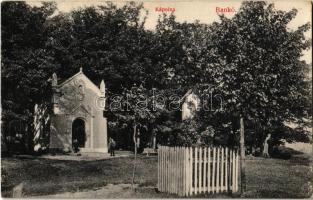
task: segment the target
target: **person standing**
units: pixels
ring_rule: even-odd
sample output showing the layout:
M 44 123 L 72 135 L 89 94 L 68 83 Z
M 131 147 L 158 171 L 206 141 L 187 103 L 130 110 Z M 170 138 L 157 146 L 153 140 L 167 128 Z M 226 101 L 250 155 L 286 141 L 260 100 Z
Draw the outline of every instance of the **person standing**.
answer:
M 115 152 L 114 152 L 116 144 L 114 140 L 112 139 L 114 138 L 109 138 L 109 150 L 110 156 L 115 156 Z
M 269 146 L 268 141 L 270 140 L 271 136 L 271 134 L 268 134 L 264 142 L 263 155 L 265 157 L 269 157 Z
M 73 141 L 73 145 L 74 153 L 77 153 L 79 150 L 78 140 L 75 138 Z

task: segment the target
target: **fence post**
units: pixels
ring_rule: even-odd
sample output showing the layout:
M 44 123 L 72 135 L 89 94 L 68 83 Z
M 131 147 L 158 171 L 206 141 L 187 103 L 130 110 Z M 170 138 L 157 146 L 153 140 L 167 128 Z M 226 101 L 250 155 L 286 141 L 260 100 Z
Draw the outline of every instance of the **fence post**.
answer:
M 182 196 L 182 188 L 181 190 L 182 182 L 182 172 L 181 174 L 183 167 L 183 166 L 181 162 L 182 160 L 181 151 L 181 147 L 178 147 L 178 169 L 179 167 L 178 179 L 179 183 L 178 181 L 179 186 L 178 189 L 179 196 Z
M 194 193 L 194 185 L 193 187 L 194 179 L 194 172 L 193 174 L 194 170 L 194 159 L 195 161 L 194 149 L 192 146 L 190 149 L 190 158 L 191 156 L 190 165 L 190 174 L 191 172 L 190 179 L 191 195 Z
M 179 165 L 178 163 L 179 167 L 179 193 L 181 197 L 182 195 L 182 187 L 183 179 L 183 175 L 182 173 L 183 169 L 182 158 L 183 160 L 181 150 L 183 148 L 179 147 Z
M 211 149 L 209 146 L 208 151 L 208 192 L 211 192 Z
M 220 173 L 220 147 L 218 147 L 217 150 L 217 168 L 216 166 L 217 170 L 216 175 L 217 176 L 217 180 L 216 187 L 217 187 L 216 192 L 219 193 L 220 187 L 220 175 L 219 177 Z
M 163 166 L 162 168 L 164 169 L 163 176 L 163 192 L 164 192 L 168 191 L 166 189 L 167 187 L 166 186 L 167 180 L 166 182 L 167 168 L 166 170 L 167 163 L 167 159 L 166 161 L 167 155 L 167 151 L 166 147 L 162 147 L 163 151 L 163 162 L 164 160 Z
M 234 160 L 233 158 L 234 162 L 234 192 L 237 192 L 237 161 L 236 163 L 237 157 L 237 153 L 238 152 L 234 151 Z
M 182 188 L 183 184 L 183 180 L 184 176 L 182 172 L 184 171 L 184 166 L 182 161 L 183 161 L 182 151 L 182 147 L 179 147 L 179 157 L 178 161 L 179 169 L 179 176 L 178 174 L 179 180 L 179 195 L 182 196 L 183 196 L 183 190 Z
M 239 175 L 238 177 L 239 171 L 239 154 L 237 151 L 237 153 L 236 156 L 237 154 L 236 159 L 236 192 L 238 192 L 238 179 Z M 246 187 L 244 186 L 243 186 L 244 188 Z
M 194 169 L 195 173 L 193 174 L 195 174 L 194 181 L 195 179 L 194 183 L 194 186 L 195 194 L 199 193 L 198 192 L 198 147 L 195 147 L 195 152 L 194 157 L 195 155 Z
M 162 172 L 161 173 L 161 180 L 162 178 L 161 185 L 161 191 L 164 192 L 164 176 L 165 178 L 164 173 L 165 173 L 164 164 L 165 164 L 164 155 L 165 151 L 163 150 L 163 146 L 160 146 L 162 153 L 162 155 L 161 160 L 162 158 L 161 168 Z
M 160 166 L 161 162 L 160 157 L 160 149 L 158 149 L 158 166 L 157 164 L 158 168 L 158 181 L 157 186 L 159 192 L 160 190 Z
M 166 153 L 167 151 L 166 156 L 166 163 L 167 161 L 166 170 L 166 192 L 170 192 L 170 177 L 169 168 L 171 163 L 170 162 L 170 148 L 168 147 L 166 147 Z
M 244 138 L 245 140 L 244 125 L 244 121 L 242 116 L 240 114 L 240 168 L 241 174 L 240 172 L 241 178 L 241 195 L 243 195 L 246 189 L 246 183 L 245 166 L 245 145 Z
M 181 195 L 180 191 L 181 192 L 180 188 L 181 184 L 181 179 L 180 181 L 181 177 L 180 174 L 182 166 L 180 164 L 180 147 L 178 147 L 177 150 L 177 175 L 176 173 L 177 177 L 177 182 L 178 180 L 177 185 L 177 192 L 180 197 Z
M 184 196 L 187 196 L 188 194 L 187 187 L 188 189 L 187 184 L 187 177 L 188 179 L 187 172 L 188 167 L 187 160 L 187 149 L 188 148 L 184 147 L 184 168 L 185 166 L 184 171 Z
M 170 167 L 171 173 L 171 193 L 174 193 L 174 181 L 175 176 L 174 172 L 175 174 L 174 166 L 175 168 L 174 162 L 175 164 L 174 158 L 174 154 L 175 148 L 174 146 L 171 150 L 171 160 L 170 158 L 171 164 L 171 169 Z
M 178 167 L 178 148 L 180 147 L 175 147 L 174 155 L 175 163 L 174 172 L 175 176 L 173 177 L 175 177 L 174 182 L 174 193 L 177 194 L 178 194 L 178 186 L 177 188 L 178 184 L 177 185 L 178 181 L 178 170 L 179 172 Z
M 188 192 L 188 196 L 191 195 L 191 181 L 190 181 L 192 178 L 192 172 L 191 165 L 190 163 L 192 159 L 190 151 L 191 151 L 190 148 L 189 146 L 187 152 L 188 158 L 187 163 L 188 161 L 188 167 L 187 174 L 188 174 L 187 178 L 187 182 L 188 190 L 187 188 Z
M 186 184 L 185 185 L 186 177 L 186 172 L 185 174 L 186 170 L 186 164 L 185 159 L 186 161 L 186 156 L 185 151 L 186 147 L 183 147 L 182 150 L 182 158 L 183 156 L 182 163 L 183 166 L 182 175 L 183 178 L 182 185 L 183 194 L 181 195 L 186 196 L 186 186 L 185 188 Z
M 186 167 L 187 169 L 186 160 L 186 147 L 183 147 L 182 149 L 183 163 L 182 161 L 183 169 L 183 186 L 182 184 L 183 195 L 185 198 L 186 194 L 186 176 L 187 178 L 186 173 Z
M 181 183 L 181 179 L 180 181 L 181 177 L 180 174 L 182 166 L 180 164 L 180 158 L 181 160 L 180 153 L 180 147 L 178 147 L 177 150 L 177 181 L 178 185 L 177 190 L 179 191 L 177 191 L 179 196 L 181 196 L 180 191 L 181 191 L 180 189 Z
M 175 174 L 175 170 L 176 172 L 175 167 L 176 167 L 175 164 L 176 159 L 175 156 L 176 147 L 174 146 L 172 150 L 172 160 L 171 158 L 172 165 L 171 169 L 172 173 L 172 185 L 171 183 L 172 187 L 172 193 L 176 194 L 175 193 L 175 184 L 174 186 L 175 182 L 175 177 L 176 179 Z
M 178 181 L 179 175 L 178 177 L 179 171 L 178 161 L 179 157 L 179 147 L 176 147 L 176 150 L 174 156 L 175 154 L 175 165 L 174 169 L 175 175 L 175 183 L 174 181 L 175 185 L 174 183 L 175 194 L 178 194 L 179 192 L 179 179 Z
M 224 147 L 222 147 L 221 152 L 222 150 L 221 155 L 221 192 L 225 191 L 224 190 Z
M 166 155 L 165 159 L 166 161 L 165 170 L 166 168 L 165 173 L 166 171 L 165 176 L 165 181 L 166 179 L 165 184 L 165 188 L 166 186 L 165 191 L 168 192 L 169 192 L 169 186 L 170 188 L 169 182 L 170 184 L 169 175 L 169 165 L 170 167 L 169 158 L 170 154 L 169 150 L 170 151 L 169 147 L 165 147 Z
M 228 187 L 229 189 L 228 184 L 228 163 L 229 165 L 228 158 L 228 149 L 226 146 L 225 153 L 225 157 L 226 155 L 225 162 L 226 160 L 225 169 L 225 186 L 226 188 L 225 189 L 227 193 L 228 191 Z
M 235 192 L 235 187 L 236 181 L 235 183 L 236 176 L 235 161 L 236 157 L 235 159 L 235 154 L 233 150 L 232 151 L 232 192 Z
M 184 159 L 185 161 L 185 153 L 184 151 L 185 147 L 181 147 L 181 167 L 182 165 L 181 174 L 181 178 L 182 176 L 181 182 L 181 186 L 182 196 L 185 196 L 185 181 L 184 183 L 185 179 L 185 164 Z
M 172 152 L 172 159 L 173 163 L 172 168 L 173 177 L 172 182 L 172 193 L 174 193 L 175 195 L 176 191 L 175 183 L 176 181 L 176 170 L 177 172 L 176 167 L 176 153 L 177 147 L 174 147 L 173 151 Z
M 162 161 L 160 158 L 161 158 L 161 151 L 159 147 L 158 149 L 158 190 L 161 191 L 161 173 L 160 175 L 161 171 L 161 167 Z
M 198 168 L 199 172 L 199 193 L 202 193 L 202 147 L 199 147 L 199 170 Z
M 204 176 L 203 188 L 204 192 L 207 192 L 207 181 L 209 177 L 207 175 L 207 147 L 204 147 L 204 171 L 203 178 Z
M 165 180 L 166 174 L 166 167 L 165 169 L 166 163 L 166 152 L 167 152 L 164 146 L 160 147 L 162 148 L 162 153 L 163 151 L 162 155 L 162 159 L 163 163 L 162 168 L 164 170 L 162 174 L 162 191 L 165 192 L 166 190 L 166 184 L 165 186 L 166 182 L 166 178 Z
M 187 162 L 186 169 L 186 196 L 189 196 L 189 178 L 190 174 L 189 169 L 189 147 L 186 148 L 186 154 L 185 152 L 186 156 L 186 164 Z
M 171 148 L 171 156 L 170 163 L 171 161 L 171 166 L 170 171 L 171 169 L 171 193 L 175 192 L 174 191 L 174 179 L 175 175 L 174 177 L 175 173 L 174 175 L 175 172 L 174 167 L 175 167 L 174 163 L 175 163 L 174 159 L 174 155 L 175 147 Z
M 213 147 L 213 164 L 212 162 L 213 166 L 212 177 L 213 177 L 212 184 L 213 193 L 215 193 L 216 188 L 215 179 L 215 169 L 216 159 L 215 161 L 216 157 L 216 147 Z
M 161 146 L 162 156 L 162 162 L 163 160 L 162 167 L 162 171 L 163 171 L 161 175 L 162 177 L 162 183 L 161 188 L 163 193 L 165 190 L 165 171 L 166 173 L 165 164 L 166 164 L 165 159 L 165 154 L 166 152 L 163 146 Z
M 163 154 L 163 158 L 162 160 L 164 161 L 163 166 L 162 168 L 164 169 L 163 176 L 163 191 L 166 192 L 166 182 L 167 184 L 166 178 L 167 168 L 166 170 L 167 163 L 167 159 L 166 161 L 167 155 L 167 151 L 166 147 L 163 146 L 162 148 Z
M 158 163 L 159 161 L 158 165 L 159 169 L 158 167 L 158 191 L 162 191 L 161 188 L 161 183 L 162 179 L 161 174 L 162 171 L 161 166 L 163 162 L 162 163 L 161 156 L 161 149 L 160 151 L 161 146 L 159 146 L 158 149 Z
M 188 186 L 189 172 L 189 168 L 188 170 L 189 163 L 188 159 L 189 159 L 188 155 L 189 155 L 188 147 L 185 147 L 185 156 L 186 160 L 185 158 L 186 164 L 186 184 L 185 182 L 186 186 L 185 185 L 186 189 L 186 196 L 190 196 L 188 194 L 189 189 Z

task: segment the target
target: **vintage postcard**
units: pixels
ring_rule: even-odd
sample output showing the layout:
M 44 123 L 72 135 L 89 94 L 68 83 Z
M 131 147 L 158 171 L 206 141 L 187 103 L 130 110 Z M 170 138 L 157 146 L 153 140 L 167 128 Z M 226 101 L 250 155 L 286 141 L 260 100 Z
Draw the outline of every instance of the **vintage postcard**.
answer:
M 1 198 L 74 199 L 207 198 L 313 198 L 313 185 L 312 78 L 312 4 L 310 0 L 290 1 L 285 0 L 269 1 L 166 0 L 136 1 L 115 0 L 111 1 L 90 0 L 66 1 L 1 1 Z

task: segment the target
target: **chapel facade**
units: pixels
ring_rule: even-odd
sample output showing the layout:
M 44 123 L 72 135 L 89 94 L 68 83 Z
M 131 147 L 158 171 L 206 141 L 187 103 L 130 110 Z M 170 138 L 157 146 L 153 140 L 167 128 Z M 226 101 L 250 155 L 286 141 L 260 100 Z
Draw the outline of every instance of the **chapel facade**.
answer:
M 52 89 L 51 105 L 44 107 L 36 105 L 35 108 L 35 118 L 34 123 L 35 131 L 34 135 L 35 147 L 35 152 L 44 147 L 41 141 L 43 137 L 47 137 L 46 148 L 50 151 L 74 152 L 74 145 L 78 145 L 80 152 L 108 152 L 107 137 L 107 119 L 104 115 L 105 107 L 105 85 L 103 79 L 101 82 L 100 87 L 96 86 L 83 72 L 81 68 L 79 72 L 68 79 L 59 84 L 58 81 L 57 76 L 54 72 L 51 83 Z

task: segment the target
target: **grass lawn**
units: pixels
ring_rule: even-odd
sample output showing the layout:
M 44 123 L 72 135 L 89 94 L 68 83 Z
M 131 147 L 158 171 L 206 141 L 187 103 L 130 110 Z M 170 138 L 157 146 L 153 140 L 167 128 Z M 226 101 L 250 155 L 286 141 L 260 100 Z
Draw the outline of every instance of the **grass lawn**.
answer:
M 2 173 L 2 197 L 8 197 L 12 196 L 12 190 L 14 186 L 23 183 L 23 195 L 27 197 L 33 196 L 54 194 L 68 192 L 88 191 L 97 189 L 109 184 L 127 184 L 131 183 L 133 157 L 88 161 L 51 160 L 38 157 L 34 159 L 10 158 L 2 158 L 2 163 L 1 167 Z M 309 198 L 311 194 L 309 182 L 313 182 L 312 172 L 310 172 L 310 163 L 307 157 L 301 155 L 298 157 L 294 157 L 289 160 L 256 158 L 247 160 L 247 191 L 244 197 L 255 198 Z M 136 192 L 137 194 L 130 194 L 129 198 L 165 198 L 167 197 L 176 198 L 176 196 L 158 193 L 153 189 L 157 184 L 157 157 L 152 157 L 140 156 L 138 160 L 136 179 L 135 181 L 141 189 Z M 120 194 L 116 194 L 117 199 L 118 198 Z M 217 198 L 222 196 L 213 196 Z
M 244 197 L 255 198 L 307 198 L 311 197 L 312 193 L 313 174 L 310 168 L 310 161 L 308 156 L 300 155 L 287 160 L 262 158 L 247 160 L 247 167 L 246 171 L 247 175 L 247 191 Z

